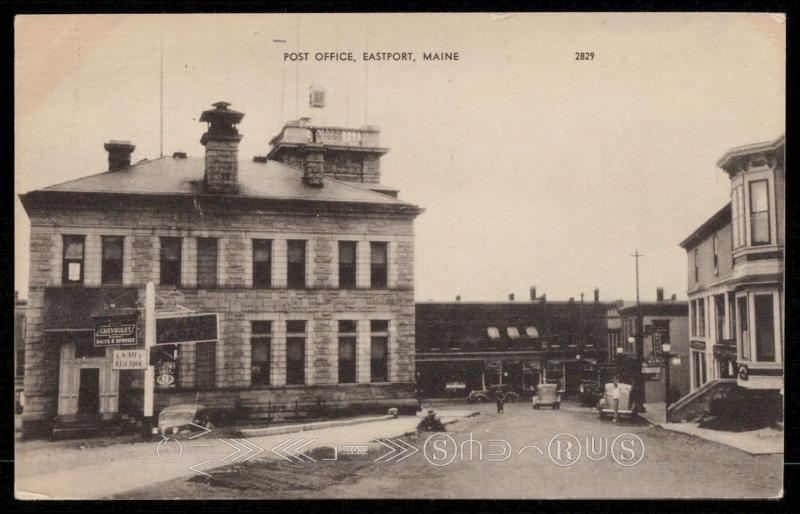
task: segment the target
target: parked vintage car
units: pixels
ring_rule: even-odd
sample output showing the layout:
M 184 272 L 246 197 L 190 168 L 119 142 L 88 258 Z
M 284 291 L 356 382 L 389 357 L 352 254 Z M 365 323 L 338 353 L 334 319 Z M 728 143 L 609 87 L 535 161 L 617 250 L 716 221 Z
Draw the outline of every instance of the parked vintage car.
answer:
M 506 401 L 512 403 L 518 401 L 520 397 L 519 393 L 515 392 L 509 384 L 499 384 L 490 386 L 488 389 L 480 390 L 474 390 L 469 393 L 467 399 L 470 403 L 494 401 L 495 397 L 495 392 L 499 387 L 505 395 Z
M 558 384 L 541 384 L 537 386 L 536 394 L 532 399 L 532 409 L 539 409 L 544 406 L 548 406 L 555 410 L 560 409 L 561 397 L 558 391 Z
M 204 406 L 199 404 L 180 404 L 164 408 L 159 414 L 158 421 L 158 430 L 160 434 L 176 433 L 183 429 L 200 430 L 199 426 L 211 429 L 213 425 L 211 420 L 212 416 L 212 411 Z
M 632 402 L 630 397 L 632 386 L 628 384 L 618 383 L 619 393 L 618 391 L 619 405 L 617 410 L 618 416 L 632 417 L 637 414 L 635 407 Z M 614 383 L 606 383 L 604 389 L 604 394 L 597 406 L 598 411 L 601 419 L 614 416 L 615 412 L 613 395 Z

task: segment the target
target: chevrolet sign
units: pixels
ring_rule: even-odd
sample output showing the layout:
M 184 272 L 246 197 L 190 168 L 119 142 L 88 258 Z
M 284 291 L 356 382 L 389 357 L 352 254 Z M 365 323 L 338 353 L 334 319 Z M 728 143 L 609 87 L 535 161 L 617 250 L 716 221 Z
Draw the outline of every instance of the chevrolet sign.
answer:
M 100 347 L 126 345 L 137 345 L 136 322 L 136 316 L 125 316 L 123 317 L 117 317 L 99 318 L 95 321 L 94 334 L 94 347 Z

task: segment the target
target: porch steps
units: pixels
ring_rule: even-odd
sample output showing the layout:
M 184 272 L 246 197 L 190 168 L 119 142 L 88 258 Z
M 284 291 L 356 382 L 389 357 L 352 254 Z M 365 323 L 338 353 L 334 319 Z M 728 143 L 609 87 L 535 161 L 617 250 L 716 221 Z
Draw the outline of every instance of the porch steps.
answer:
M 671 422 L 691 422 L 696 421 L 709 412 L 709 408 L 712 400 L 720 398 L 725 398 L 733 394 L 737 387 L 737 381 L 734 377 L 733 379 L 718 379 L 710 381 L 694 391 L 684 396 L 669 407 L 668 412 L 669 418 Z

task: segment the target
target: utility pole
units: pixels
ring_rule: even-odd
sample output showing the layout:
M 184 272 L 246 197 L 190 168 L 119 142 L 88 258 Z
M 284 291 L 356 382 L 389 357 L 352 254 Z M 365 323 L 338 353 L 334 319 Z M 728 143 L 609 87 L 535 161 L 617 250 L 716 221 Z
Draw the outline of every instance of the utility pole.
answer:
M 160 41 L 160 87 L 159 91 L 160 95 L 160 125 L 159 130 L 160 152 L 160 157 L 163 157 L 163 141 L 164 137 L 163 132 L 164 127 L 163 104 L 163 72 L 164 68 L 163 61 L 163 34 Z
M 632 253 L 630 256 L 635 258 L 636 282 L 636 305 L 638 306 L 640 301 L 639 288 L 639 258 L 644 256 L 638 253 L 638 248 L 633 255 Z
M 154 403 L 155 373 L 154 366 L 150 365 L 150 352 L 154 350 L 156 336 L 155 315 L 155 286 L 153 280 L 146 283 L 145 310 L 145 345 L 148 361 L 148 365 L 144 373 L 144 392 L 143 413 L 146 426 L 150 429 L 155 426 L 153 422 L 154 408 Z
M 636 370 L 634 375 L 635 381 L 634 388 L 635 390 L 634 401 L 643 407 L 644 399 L 644 382 L 642 374 L 643 348 L 643 341 L 642 337 L 643 327 L 643 321 L 640 309 L 639 278 L 639 258 L 643 257 L 636 248 L 635 253 L 630 256 L 635 258 L 636 282 L 636 295 L 635 342 Z

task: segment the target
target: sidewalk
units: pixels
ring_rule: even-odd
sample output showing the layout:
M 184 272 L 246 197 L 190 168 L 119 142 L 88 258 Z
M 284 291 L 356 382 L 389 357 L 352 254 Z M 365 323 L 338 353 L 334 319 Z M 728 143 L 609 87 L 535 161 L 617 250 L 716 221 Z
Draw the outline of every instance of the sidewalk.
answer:
M 777 454 L 784 454 L 783 437 L 783 432 L 773 429 L 766 428 L 761 430 L 741 432 L 731 432 L 700 428 L 698 423 L 666 423 L 665 414 L 665 407 L 663 403 L 646 403 L 647 412 L 638 414 L 650 423 L 671 431 L 678 432 L 726 445 L 754 455 Z
M 159 440 L 122 444 L 86 450 L 54 446 L 17 450 L 15 464 L 15 490 L 18 498 L 55 499 L 97 499 L 181 477 L 194 475 L 227 465 L 237 459 L 232 457 L 239 439 L 216 438 L 212 432 L 189 440 L 168 440 L 159 446 Z M 368 421 L 360 424 L 303 430 L 292 434 L 280 434 L 248 438 L 244 440 L 266 450 L 258 454 L 257 459 L 276 459 L 296 442 L 305 454 L 317 447 L 344 445 L 367 445 L 375 438 L 395 438 L 414 431 L 419 421 L 419 416 L 403 416 L 396 418 Z M 469 411 L 442 410 L 437 412 L 444 423 L 452 423 L 465 416 L 475 414 Z
M 665 429 L 690 435 L 736 448 L 752 455 L 784 454 L 784 440 L 782 431 L 768 428 L 753 431 L 739 432 L 730 432 L 700 428 L 697 423 L 664 423 L 659 426 Z

